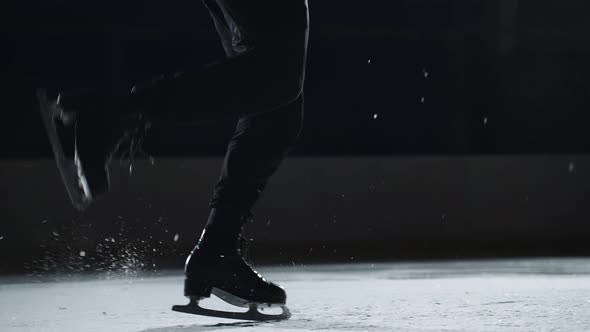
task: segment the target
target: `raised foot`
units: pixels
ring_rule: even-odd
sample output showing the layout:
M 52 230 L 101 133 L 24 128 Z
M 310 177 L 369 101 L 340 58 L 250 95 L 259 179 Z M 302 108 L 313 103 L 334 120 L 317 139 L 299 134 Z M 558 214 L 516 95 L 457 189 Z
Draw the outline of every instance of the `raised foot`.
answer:
M 55 119 L 61 117 L 62 122 L 73 121 L 69 117 L 67 121 L 63 120 L 63 111 L 58 108 L 54 102 L 49 102 L 45 89 L 37 89 L 37 97 L 40 109 L 40 113 L 45 127 L 54 156 L 64 184 L 73 205 L 79 211 L 83 211 L 90 205 L 92 198 L 86 179 L 80 167 L 78 167 L 79 161 L 76 160 L 77 155 L 71 156 L 67 156 L 65 146 L 74 144 L 74 137 L 71 137 L 71 142 L 63 142 L 58 132 Z
M 259 305 L 250 303 L 248 312 L 230 312 L 207 309 L 200 306 L 199 301 L 195 299 L 191 299 L 189 305 L 176 305 L 172 307 L 173 311 L 206 316 L 231 319 L 259 321 L 277 321 L 289 319 L 292 316 L 289 310 L 285 305 L 280 306 L 282 310 L 282 314 L 264 314 L 259 311 Z

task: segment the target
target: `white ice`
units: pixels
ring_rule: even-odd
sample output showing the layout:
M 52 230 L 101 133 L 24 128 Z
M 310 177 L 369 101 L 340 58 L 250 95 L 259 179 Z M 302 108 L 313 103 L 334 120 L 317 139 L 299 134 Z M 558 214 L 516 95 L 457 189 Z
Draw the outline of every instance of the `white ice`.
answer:
M 157 275 L 143 275 L 125 278 L 107 279 L 101 275 L 81 278 L 65 277 L 60 281 L 31 283 L 31 278 L 0 278 L 0 332 L 35 331 L 97 331 L 108 332 L 129 331 L 174 332 L 205 331 L 502 331 L 590 331 L 590 259 L 527 259 L 518 260 L 433 262 L 299 266 L 260 268 L 260 272 L 270 279 L 282 284 L 288 292 L 288 304 L 294 316 L 288 321 L 267 323 L 238 322 L 229 320 L 183 314 L 171 311 L 170 306 L 188 302 L 182 295 L 182 271 L 171 271 Z M 219 304 L 213 299 L 209 299 L 211 307 Z

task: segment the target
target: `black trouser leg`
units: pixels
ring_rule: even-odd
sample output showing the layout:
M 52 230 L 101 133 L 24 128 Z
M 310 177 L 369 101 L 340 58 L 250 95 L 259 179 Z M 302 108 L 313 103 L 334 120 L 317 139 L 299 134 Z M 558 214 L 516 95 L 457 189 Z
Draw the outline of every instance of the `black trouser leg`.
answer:
M 253 207 L 266 187 L 270 178 L 277 170 L 288 153 L 296 142 L 302 128 L 303 116 L 303 95 L 297 101 L 285 107 L 279 111 L 243 116 L 238 121 L 235 132 L 228 146 L 221 170 L 221 175 L 215 187 L 210 203 L 211 211 L 206 227 L 207 231 L 202 238 L 210 247 L 235 248 L 236 240 L 249 216 Z
M 177 82 L 184 88 L 172 90 L 181 95 L 183 89 L 193 89 L 205 84 L 204 89 L 196 88 L 203 93 L 185 94 L 195 100 L 186 103 L 196 108 L 195 112 L 210 118 L 238 115 L 239 119 L 235 131 L 227 149 L 219 180 L 215 187 L 210 204 L 212 210 L 207 225 L 207 232 L 214 238 L 211 242 L 231 241 L 240 230 L 244 220 L 239 218 L 248 215 L 269 181 L 295 143 L 301 131 L 303 118 L 303 87 L 307 41 L 307 29 L 301 29 L 297 24 L 287 27 L 276 27 L 287 34 L 282 39 L 275 36 L 254 36 L 253 50 L 243 52 L 234 42 L 237 38 L 225 16 L 229 13 L 240 14 L 240 10 L 228 5 L 228 0 L 221 1 L 205 0 L 205 4 L 209 7 L 221 40 L 228 57 L 226 61 L 209 67 L 199 74 L 194 73 Z M 243 15 L 237 18 L 253 24 L 264 24 L 264 19 L 253 21 Z M 173 103 L 185 104 L 181 97 L 169 99 Z M 275 40 L 271 48 L 265 43 Z M 250 25 L 242 26 L 247 32 Z M 190 113 L 192 109 L 184 109 Z
M 258 199 L 260 195 L 265 188 L 270 177 L 274 174 L 289 151 L 295 143 L 302 128 L 303 112 L 303 96 L 279 111 L 243 116 L 239 120 L 234 134 L 229 144 L 223 165 L 220 179 L 215 188 L 214 196 L 211 202 L 211 207 L 222 207 L 235 209 L 247 213 Z

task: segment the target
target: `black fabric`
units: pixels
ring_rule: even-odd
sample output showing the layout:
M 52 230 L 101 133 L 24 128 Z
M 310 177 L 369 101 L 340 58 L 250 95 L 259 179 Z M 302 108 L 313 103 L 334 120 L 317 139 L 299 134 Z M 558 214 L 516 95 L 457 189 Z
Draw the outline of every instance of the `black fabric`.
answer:
M 244 214 L 248 213 L 259 197 L 267 183 L 297 139 L 301 130 L 303 118 L 303 90 L 308 37 L 308 9 L 306 0 L 202 0 L 210 11 L 226 54 L 226 59 L 206 67 L 164 75 L 137 88 L 133 96 L 136 105 L 154 117 L 176 117 L 193 122 L 212 119 L 237 118 L 237 126 L 228 147 L 218 183 L 215 188 L 210 204 L 212 208 L 231 210 Z
M 187 71 L 168 84 L 167 91 L 163 91 L 160 111 L 182 113 L 183 118 L 215 117 L 220 118 L 233 115 L 238 117 L 235 132 L 229 144 L 222 168 L 220 178 L 215 188 L 211 202 L 211 208 L 233 210 L 246 215 L 258 199 L 272 176 L 296 141 L 301 131 L 303 119 L 303 88 L 308 35 L 308 23 L 307 2 L 302 0 L 260 1 L 226 0 L 203 0 L 211 13 L 220 38 L 226 52 L 227 59 L 198 71 Z M 219 222 L 229 222 L 210 218 L 209 225 Z

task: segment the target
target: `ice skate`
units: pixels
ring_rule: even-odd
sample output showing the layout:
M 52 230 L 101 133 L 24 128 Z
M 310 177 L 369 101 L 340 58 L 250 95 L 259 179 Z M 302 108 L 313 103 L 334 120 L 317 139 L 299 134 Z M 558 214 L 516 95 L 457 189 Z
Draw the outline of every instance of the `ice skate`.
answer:
M 197 248 L 191 255 L 187 264 L 188 268 L 195 271 L 186 274 L 184 295 L 190 299 L 190 303 L 185 306 L 174 306 L 172 310 L 181 312 L 216 317 L 234 319 L 263 321 L 272 320 L 284 320 L 289 318 L 291 314 L 286 306 L 286 294 L 282 288 L 262 278 L 239 254 L 229 255 L 212 255 L 201 252 Z M 248 308 L 248 312 L 227 312 L 203 308 L 198 303 L 212 294 L 230 304 L 240 308 Z M 282 309 L 282 314 L 266 314 L 262 312 L 265 308 L 275 308 L 276 306 Z
M 97 196 L 108 191 L 110 185 L 109 181 L 108 166 L 114 153 L 123 149 L 123 144 L 129 146 L 128 154 L 131 159 L 131 166 L 133 157 L 141 145 L 145 133 L 149 127 L 149 123 L 136 114 L 126 114 L 122 116 L 116 116 L 114 121 L 103 113 L 95 110 L 85 110 L 65 108 L 59 95 L 56 100 L 49 100 L 46 91 L 38 88 L 37 95 L 41 115 L 60 174 L 74 208 L 80 211 L 85 210 Z
M 204 231 L 199 243 L 193 250 L 187 259 L 185 267 L 185 274 L 184 295 L 190 299 L 190 304 L 183 306 L 174 306 L 171 310 L 187 313 L 224 318 L 263 321 L 288 319 L 291 315 L 286 305 L 286 292 L 279 286 L 266 280 L 251 267 L 242 256 L 244 240 L 240 238 L 234 239 L 228 238 L 231 233 L 226 231 L 210 227 Z M 232 305 L 241 308 L 248 308 L 248 312 L 229 312 L 207 309 L 199 305 L 200 301 L 211 296 L 211 294 Z M 262 312 L 265 308 L 282 308 L 282 314 L 266 314 Z M 217 213 L 213 209 L 212 214 Z

